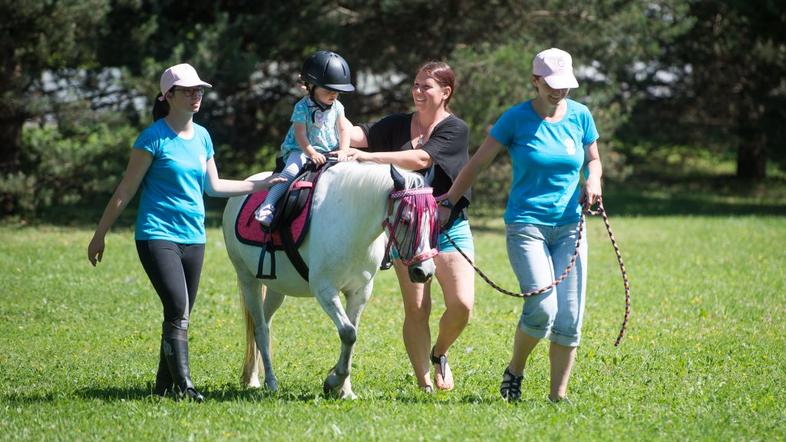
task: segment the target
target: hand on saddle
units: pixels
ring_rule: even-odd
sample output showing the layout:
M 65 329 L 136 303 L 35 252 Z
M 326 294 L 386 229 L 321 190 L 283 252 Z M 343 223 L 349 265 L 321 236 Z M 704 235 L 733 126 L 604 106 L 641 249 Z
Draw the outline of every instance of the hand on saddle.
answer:
M 346 154 L 346 160 L 350 161 L 354 160 L 357 161 L 363 161 L 368 159 L 368 154 L 364 150 L 353 148 L 349 148 Z
M 317 165 L 321 165 L 325 163 L 326 161 L 326 156 L 321 153 L 317 151 L 313 151 L 315 152 L 308 154 L 308 155 L 312 162 Z
M 261 180 L 251 180 L 253 184 L 253 191 L 256 192 L 260 190 L 268 189 L 272 186 L 276 184 L 285 182 L 288 180 L 279 174 L 273 174 Z
M 339 149 L 340 150 L 333 151 L 329 153 L 329 157 L 339 162 L 347 161 L 351 159 L 349 150 Z

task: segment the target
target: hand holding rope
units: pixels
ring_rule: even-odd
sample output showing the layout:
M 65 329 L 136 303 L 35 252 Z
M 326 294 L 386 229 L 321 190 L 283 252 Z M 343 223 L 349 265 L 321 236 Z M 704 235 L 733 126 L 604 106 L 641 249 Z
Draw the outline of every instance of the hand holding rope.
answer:
M 492 287 L 500 293 L 513 297 L 526 298 L 541 294 L 552 289 L 565 280 L 570 272 L 574 267 L 579 252 L 579 248 L 583 234 L 585 223 L 585 215 L 588 214 L 593 216 L 602 215 L 610 240 L 615 251 L 624 284 L 625 296 L 625 309 L 624 318 L 618 336 L 615 341 L 614 346 L 619 346 L 626 330 L 630 315 L 630 287 L 627 273 L 622 258 L 621 253 L 609 223 L 607 214 L 602 202 L 602 197 L 598 196 L 596 201 L 597 205 L 597 209 L 593 211 L 590 206 L 584 206 L 581 215 L 578 227 L 578 236 L 575 249 L 570 261 L 564 272 L 548 286 L 526 292 L 515 292 L 507 290 L 501 287 L 493 281 L 480 269 L 473 262 L 460 248 L 453 240 L 446 231 L 443 232 L 448 240 L 467 261 L 474 269 L 479 276 L 483 279 Z

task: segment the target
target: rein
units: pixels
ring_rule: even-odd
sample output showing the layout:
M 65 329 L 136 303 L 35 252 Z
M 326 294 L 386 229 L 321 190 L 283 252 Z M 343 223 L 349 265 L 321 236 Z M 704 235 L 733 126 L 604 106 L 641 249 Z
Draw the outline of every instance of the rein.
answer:
M 436 202 L 433 196 L 433 189 L 428 187 L 413 189 L 408 189 L 391 192 L 388 202 L 388 215 L 382 223 L 384 229 L 388 230 L 388 240 L 385 251 L 385 256 L 389 256 L 391 247 L 395 245 L 400 255 L 402 262 L 407 266 L 430 259 L 438 254 L 435 240 L 438 234 L 438 229 L 436 209 Z M 411 206 L 415 217 L 405 224 L 407 228 L 405 239 L 411 238 L 411 248 L 413 256 L 409 259 L 404 259 L 405 251 L 401 249 L 401 244 L 396 237 L 396 231 L 404 219 L 403 215 L 405 208 Z M 419 248 L 422 235 L 421 229 L 422 225 L 421 219 L 425 214 L 429 216 L 429 225 L 432 236 L 431 249 L 419 254 L 415 254 Z M 393 200 L 402 200 L 398 207 L 393 223 L 389 221 L 393 208 Z
M 512 292 L 501 287 L 493 281 L 480 269 L 475 265 L 471 258 L 466 255 L 453 240 L 446 231 L 443 232 L 448 240 L 459 252 L 482 278 L 492 287 L 499 292 L 509 296 L 521 298 L 526 298 L 541 294 L 555 287 L 565 280 L 570 272 L 574 267 L 577 258 L 585 224 L 585 213 L 593 216 L 602 215 L 607 232 L 615 252 L 620 269 L 624 285 L 625 297 L 625 309 L 623 322 L 619 334 L 615 341 L 614 346 L 618 346 L 622 339 L 626 330 L 630 314 L 630 287 L 627 273 L 622 258 L 621 253 L 609 223 L 607 214 L 602 203 L 602 198 L 598 197 L 598 209 L 594 211 L 587 207 L 583 208 L 578 227 L 578 237 L 574 251 L 570 261 L 564 272 L 548 286 L 526 292 Z

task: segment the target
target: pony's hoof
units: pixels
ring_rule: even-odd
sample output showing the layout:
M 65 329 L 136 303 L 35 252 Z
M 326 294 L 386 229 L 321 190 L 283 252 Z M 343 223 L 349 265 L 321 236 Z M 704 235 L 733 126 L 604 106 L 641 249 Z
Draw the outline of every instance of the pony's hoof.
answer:
M 265 379 L 265 388 L 269 391 L 274 393 L 278 391 L 278 384 L 276 378 Z
M 428 395 L 433 395 L 434 393 L 434 388 L 433 386 L 429 384 L 430 385 L 419 386 L 420 391 Z
M 248 382 L 244 382 L 244 387 L 252 389 L 256 389 L 260 388 L 261 385 L 259 381 L 259 378 L 255 376 L 255 377 L 251 378 Z
M 336 382 L 339 380 L 334 377 L 329 376 L 323 384 L 323 392 L 326 397 L 345 400 L 345 399 L 352 400 L 358 399 L 352 390 L 351 384 L 349 378 L 344 378 L 344 381 Z M 332 378 L 334 382 L 330 382 Z

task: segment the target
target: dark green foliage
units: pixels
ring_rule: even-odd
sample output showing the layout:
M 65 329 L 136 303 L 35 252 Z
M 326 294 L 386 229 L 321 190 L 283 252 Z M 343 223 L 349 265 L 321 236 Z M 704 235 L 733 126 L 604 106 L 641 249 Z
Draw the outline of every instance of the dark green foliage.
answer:
M 0 0 L 0 75 L 0 82 L 3 86 L 0 96 L 0 144 L 4 145 L 0 152 L 0 173 L 15 171 L 18 165 L 21 128 L 26 119 L 39 116 L 51 110 L 51 102 L 60 98 L 54 96 L 54 84 L 44 84 L 42 73 L 49 72 L 55 75 L 55 80 L 69 81 L 74 74 L 74 70 L 95 67 L 95 40 L 93 32 L 110 6 L 108 0 L 88 0 L 75 2 L 28 1 Z
M 599 129 L 605 177 L 619 181 L 636 175 L 642 146 L 656 150 L 662 147 L 695 145 L 723 157 L 736 156 L 739 176 L 761 177 L 768 158 L 781 165 L 786 164 L 783 152 L 786 90 L 786 13 L 773 1 L 751 3 L 733 0 L 714 2 L 664 0 L 637 2 L 614 0 L 571 1 L 455 0 L 435 2 L 421 0 L 193 1 L 94 0 L 78 2 L 16 2 L 0 0 L 0 80 L 4 86 L 0 107 L 0 192 L 3 196 L 2 214 L 33 211 L 32 205 L 49 201 L 26 196 L 24 203 L 12 197 L 33 172 L 21 162 L 35 153 L 21 151 L 24 122 L 53 126 L 60 144 L 86 135 L 72 126 L 105 127 L 104 134 L 131 126 L 137 131 L 150 122 L 150 109 L 162 69 L 177 62 L 190 62 L 213 87 L 196 119 L 213 134 L 219 169 L 224 176 L 237 178 L 270 168 L 286 131 L 293 103 L 300 97 L 296 77 L 305 57 L 317 49 L 332 49 L 347 58 L 360 91 L 341 96 L 351 122 L 365 122 L 412 107 L 409 85 L 418 66 L 431 59 L 446 60 L 457 69 L 458 85 L 452 108 L 472 129 L 472 151 L 481 143 L 487 128 L 505 108 L 531 97 L 530 66 L 531 56 L 542 48 L 561 47 L 573 54 L 581 86 L 570 95 L 591 107 Z M 481 200 L 501 205 L 509 177 L 504 154 L 476 187 Z
M 42 210 L 54 206 L 64 207 L 90 203 L 102 204 L 117 185 L 124 171 L 130 147 L 136 135 L 136 129 L 131 127 L 110 127 L 106 123 L 94 126 L 73 128 L 73 131 L 64 132 L 51 127 L 26 129 L 23 134 L 21 159 L 18 172 L 0 176 L 0 202 L 3 208 L 13 204 L 17 214 L 27 217 L 34 216 Z
M 687 31 L 677 36 L 659 61 L 673 75 L 668 82 L 659 81 L 665 93 L 639 105 L 632 114 L 637 117 L 625 135 L 625 139 L 636 142 L 646 139 L 671 144 L 692 144 L 713 147 L 716 152 L 736 151 L 736 175 L 741 178 L 761 179 L 765 176 L 767 159 L 772 158 L 783 164 L 784 156 L 782 146 L 786 139 L 781 123 L 786 117 L 786 84 L 782 81 L 786 75 L 786 12 L 780 2 L 772 1 L 753 2 L 728 0 L 715 2 L 693 1 L 688 3 L 689 8 L 679 21 L 689 25 Z

